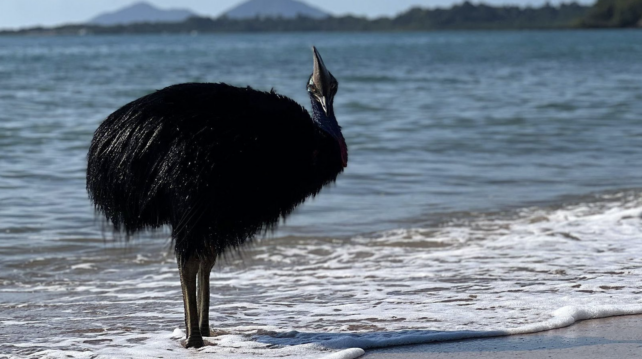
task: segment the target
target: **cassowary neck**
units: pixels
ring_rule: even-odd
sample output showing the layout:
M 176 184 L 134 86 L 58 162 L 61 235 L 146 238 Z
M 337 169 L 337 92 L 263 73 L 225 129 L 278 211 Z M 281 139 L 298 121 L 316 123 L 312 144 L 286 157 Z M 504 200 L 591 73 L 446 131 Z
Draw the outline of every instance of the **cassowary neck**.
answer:
M 323 106 L 310 95 L 313 109 L 313 119 L 324 132 L 331 136 L 337 143 L 340 153 L 343 167 L 347 167 L 347 146 L 339 125 L 334 114 L 333 104 L 329 103 L 328 106 L 328 114 L 323 110 Z
M 313 119 L 320 123 L 326 123 L 333 122 L 338 124 L 334 115 L 333 110 L 331 104 L 329 110 L 330 116 L 326 115 L 325 111 L 323 110 L 323 106 L 316 100 L 314 96 L 310 96 L 313 112 Z
M 322 105 L 311 95 L 311 100 L 313 112 L 313 120 L 318 123 L 319 127 L 332 136 L 336 139 L 336 135 L 341 133 L 340 128 L 337 121 L 335 117 L 332 104 L 329 104 L 328 109 L 328 115 L 324 110 Z

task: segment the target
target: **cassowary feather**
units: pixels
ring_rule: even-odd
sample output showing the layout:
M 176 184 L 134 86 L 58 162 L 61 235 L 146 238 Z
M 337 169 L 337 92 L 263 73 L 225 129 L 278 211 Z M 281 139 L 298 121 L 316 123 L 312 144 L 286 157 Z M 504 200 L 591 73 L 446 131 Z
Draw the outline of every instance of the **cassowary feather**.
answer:
M 129 234 L 170 224 L 177 257 L 206 256 L 216 258 L 229 249 L 238 248 L 261 232 L 270 230 L 308 197 L 316 195 L 324 186 L 336 180 L 337 175 L 343 171 L 340 149 L 336 140 L 320 127 L 317 120 L 293 100 L 275 93 L 211 83 L 189 83 L 169 87 L 131 102 L 109 116 L 96 131 L 88 153 L 87 189 L 97 211 L 103 213 L 116 229 Z

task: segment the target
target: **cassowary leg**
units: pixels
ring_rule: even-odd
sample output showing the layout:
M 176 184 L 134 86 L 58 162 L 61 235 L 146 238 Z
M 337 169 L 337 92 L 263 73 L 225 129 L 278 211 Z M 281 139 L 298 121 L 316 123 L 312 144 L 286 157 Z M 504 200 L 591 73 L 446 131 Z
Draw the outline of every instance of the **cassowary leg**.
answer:
M 187 335 L 187 340 L 185 344 L 186 348 L 201 348 L 204 344 L 200 331 L 197 303 L 197 284 L 196 280 L 200 264 L 198 257 L 193 256 L 185 260 L 178 255 L 178 263 L 182 289 L 185 313 L 185 320 Z
M 199 290 L 198 295 L 199 324 L 201 335 L 204 337 L 209 337 L 210 335 L 209 315 L 210 297 L 210 274 L 215 262 L 215 259 L 201 259 L 198 277 Z

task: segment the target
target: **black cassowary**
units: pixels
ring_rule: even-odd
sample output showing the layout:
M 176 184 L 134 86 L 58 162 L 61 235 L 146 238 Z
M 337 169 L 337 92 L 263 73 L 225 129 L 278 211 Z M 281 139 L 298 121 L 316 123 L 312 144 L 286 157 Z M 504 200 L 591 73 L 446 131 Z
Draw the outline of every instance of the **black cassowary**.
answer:
M 272 229 L 308 197 L 316 195 L 325 185 L 334 181 L 348 164 L 347 147 L 334 113 L 333 100 L 338 88 L 338 82 L 327 69 L 317 50 L 313 47 L 314 69 L 307 86 L 313 109 L 313 116 L 291 99 L 274 93 L 211 83 L 190 83 L 171 86 L 131 102 L 110 115 L 95 132 L 88 154 L 87 189 L 97 211 L 103 213 L 116 229 L 131 235 L 139 231 L 170 225 L 178 263 L 183 295 L 187 336 L 186 347 L 202 347 L 202 336 L 210 336 L 209 315 L 209 277 L 216 259 L 228 250 L 237 249 L 259 234 Z

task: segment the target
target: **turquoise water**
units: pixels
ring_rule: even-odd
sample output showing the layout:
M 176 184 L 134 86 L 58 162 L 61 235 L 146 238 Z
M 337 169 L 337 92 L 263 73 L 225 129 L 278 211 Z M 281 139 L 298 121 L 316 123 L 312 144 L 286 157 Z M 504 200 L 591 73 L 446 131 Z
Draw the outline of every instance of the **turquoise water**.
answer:
M 615 208 L 636 208 L 642 189 L 642 32 L 638 31 L 446 32 L 399 34 L 263 34 L 188 36 L 48 37 L 0 37 L 0 270 L 0 316 L 9 322 L 32 322 L 42 308 L 16 312 L 17 305 L 35 301 L 70 304 L 79 297 L 87 298 L 83 311 L 107 312 L 104 322 L 145 330 L 171 329 L 181 325 L 180 293 L 165 235 L 128 244 L 107 241 L 87 199 L 84 180 L 86 153 L 93 131 L 108 114 L 133 99 L 172 84 L 184 82 L 223 82 L 265 90 L 273 88 L 309 107 L 305 86 L 312 67 L 311 45 L 316 45 L 341 86 L 334 105 L 350 149 L 350 165 L 337 183 L 297 211 L 271 240 L 249 250 L 245 260 L 232 260 L 217 270 L 232 277 L 250 268 L 263 265 L 262 250 L 283 261 L 269 260 L 264 266 L 279 268 L 289 263 L 280 246 L 298 249 L 312 257 L 324 248 L 335 252 L 356 238 L 391 238 L 388 231 L 440 228 L 455 220 L 471 224 L 488 215 L 508 222 L 526 208 L 554 211 L 572 204 L 596 208 L 608 198 L 627 198 Z M 144 325 L 129 315 L 142 309 L 107 299 L 100 309 L 92 304 L 95 286 L 120 280 L 138 281 L 168 271 L 166 306 L 155 303 L 154 312 L 175 311 Z M 37 342 L 49 334 L 14 324 L 8 332 L 0 333 L 1 342 Z M 275 288 L 256 289 L 228 283 L 222 286 L 223 299 L 233 303 L 239 291 L 258 303 Z M 55 321 L 66 316 L 57 306 L 44 322 L 47 332 L 63 333 Z M 105 290 L 136 296 L 140 288 L 120 284 Z M 212 321 L 233 324 L 237 319 L 223 310 Z M 79 319 L 71 330 L 84 331 L 85 322 Z M 69 288 L 90 288 L 67 297 Z M 321 285 L 333 299 L 333 284 Z M 383 248 L 405 248 L 395 240 Z M 43 348 L 37 346 L 22 353 L 28 356 Z M 423 235 L 421 248 L 432 250 Z M 318 330 L 338 327 L 331 321 Z M 397 328 L 383 324 L 377 330 Z M 247 320 L 248 325 L 266 324 Z
M 259 35 L 27 38 L 0 38 L 0 126 L 2 206 L 0 216 L 10 228 L 40 236 L 69 231 L 93 232 L 92 217 L 83 187 L 84 153 L 97 124 L 116 108 L 142 95 L 175 83 L 195 81 L 225 82 L 267 90 L 272 87 L 308 106 L 305 82 L 311 70 L 310 46 L 316 43 L 342 86 L 335 105 L 350 147 L 351 165 L 337 187 L 329 190 L 291 219 L 287 231 L 296 234 L 352 234 L 390 228 L 431 218 L 432 214 L 477 210 L 487 211 L 555 201 L 563 196 L 582 195 L 598 191 L 638 187 L 642 181 L 640 148 L 642 101 L 642 33 L 636 32 L 520 32 L 407 34 Z

